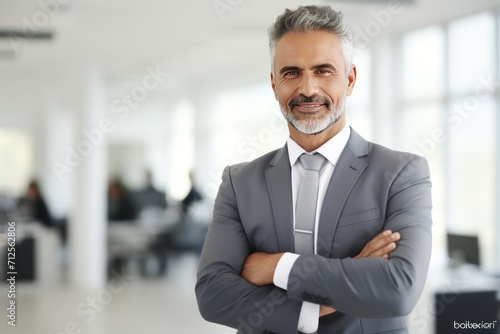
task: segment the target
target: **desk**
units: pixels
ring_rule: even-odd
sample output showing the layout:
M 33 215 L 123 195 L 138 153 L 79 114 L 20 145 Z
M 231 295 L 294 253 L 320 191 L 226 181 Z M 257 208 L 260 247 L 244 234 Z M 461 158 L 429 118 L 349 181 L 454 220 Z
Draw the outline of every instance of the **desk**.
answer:
M 157 257 L 158 263 L 158 271 L 159 275 L 163 275 L 166 271 L 167 247 L 171 234 L 175 231 L 175 227 L 182 223 L 182 217 L 178 208 L 172 207 L 165 211 L 161 210 L 153 210 L 142 215 L 137 220 L 125 221 L 110 221 L 108 227 L 108 257 L 110 261 L 110 270 L 116 270 L 121 271 L 124 267 L 128 267 L 129 259 L 138 259 L 140 263 L 142 274 L 146 274 L 146 261 L 148 256 L 153 255 Z
M 24 240 L 31 238 L 34 240 L 34 257 L 30 259 L 24 259 L 16 253 L 16 263 L 21 263 L 24 261 L 29 261 L 33 263 L 35 268 L 35 282 L 44 285 L 52 285 L 61 284 L 63 275 L 62 264 L 61 242 L 59 234 L 56 230 L 45 227 L 39 223 L 34 221 L 22 221 L 17 219 L 12 221 L 16 221 L 16 245 L 18 245 Z M 2 259 L 1 268 L 2 273 L 6 272 L 5 267 L 6 247 L 0 247 L 0 259 Z M 5 231 L 0 231 L 1 234 Z
M 143 255 L 148 252 L 152 243 L 156 241 L 157 236 L 171 231 L 181 220 L 180 212 L 176 209 L 172 209 L 164 212 L 158 212 L 149 215 L 147 214 L 136 220 L 126 221 L 110 221 L 108 227 L 108 254 L 110 257 L 117 256 L 130 256 Z
M 442 266 L 431 265 L 428 278 L 424 290 L 420 299 L 412 313 L 407 318 L 410 334 L 428 334 L 469 333 L 467 330 L 456 330 L 452 328 L 448 331 L 441 330 L 436 333 L 436 326 L 441 324 L 444 318 L 452 313 L 455 314 L 457 308 L 462 309 L 462 303 L 468 303 L 476 297 L 481 298 L 485 296 L 480 294 L 483 293 L 492 295 L 496 292 L 500 290 L 500 280 L 492 276 L 486 274 L 473 267 L 465 267 L 452 269 Z M 482 321 L 494 321 L 499 319 L 490 319 L 491 315 L 486 313 L 479 305 L 469 305 L 468 307 L 471 311 L 471 317 L 474 311 L 484 311 Z M 476 333 L 496 333 L 493 331 L 483 331 L 477 330 Z M 476 296 L 473 296 L 474 293 L 480 293 Z

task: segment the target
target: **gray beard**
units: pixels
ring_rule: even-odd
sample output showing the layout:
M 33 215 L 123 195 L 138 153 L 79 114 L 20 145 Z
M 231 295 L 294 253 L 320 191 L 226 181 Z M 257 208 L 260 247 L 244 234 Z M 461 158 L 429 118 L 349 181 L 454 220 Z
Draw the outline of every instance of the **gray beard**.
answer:
M 321 119 L 309 120 L 301 120 L 297 119 L 293 112 L 280 104 L 280 108 L 283 115 L 289 124 L 290 124 L 299 131 L 305 134 L 318 134 L 322 132 L 337 122 L 341 118 L 345 111 L 345 103 L 346 97 L 344 94 L 340 103 L 334 106 L 333 104 L 329 107 L 329 112 L 326 116 Z

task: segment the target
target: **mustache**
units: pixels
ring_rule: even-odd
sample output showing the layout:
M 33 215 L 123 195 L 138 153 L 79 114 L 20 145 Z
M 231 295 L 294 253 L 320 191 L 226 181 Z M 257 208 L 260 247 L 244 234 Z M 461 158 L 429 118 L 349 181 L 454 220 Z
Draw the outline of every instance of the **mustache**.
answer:
M 305 103 L 317 103 L 324 104 L 329 108 L 331 104 L 331 100 L 327 98 L 319 95 L 309 96 L 310 97 L 301 94 L 301 95 L 294 97 L 289 101 L 288 106 L 290 110 L 296 105 L 298 104 Z

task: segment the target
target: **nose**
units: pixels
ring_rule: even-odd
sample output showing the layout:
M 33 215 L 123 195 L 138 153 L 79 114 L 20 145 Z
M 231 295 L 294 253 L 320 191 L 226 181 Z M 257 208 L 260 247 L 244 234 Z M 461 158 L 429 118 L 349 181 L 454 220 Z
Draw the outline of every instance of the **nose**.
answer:
M 302 76 L 300 84 L 298 93 L 308 97 L 310 97 L 318 93 L 318 88 L 317 83 L 313 75 L 310 73 L 305 72 Z

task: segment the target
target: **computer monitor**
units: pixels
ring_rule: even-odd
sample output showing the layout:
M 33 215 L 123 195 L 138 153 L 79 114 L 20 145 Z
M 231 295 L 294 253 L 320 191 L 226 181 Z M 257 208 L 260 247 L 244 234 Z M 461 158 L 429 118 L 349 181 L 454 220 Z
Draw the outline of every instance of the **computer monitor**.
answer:
M 477 236 L 471 236 L 454 234 L 448 233 L 447 236 L 448 250 L 448 254 L 453 263 L 457 265 L 465 263 L 480 266 L 480 258 L 479 241 Z

